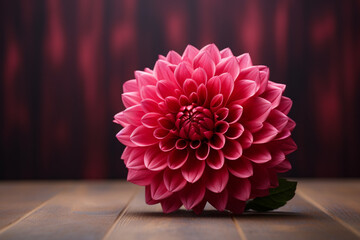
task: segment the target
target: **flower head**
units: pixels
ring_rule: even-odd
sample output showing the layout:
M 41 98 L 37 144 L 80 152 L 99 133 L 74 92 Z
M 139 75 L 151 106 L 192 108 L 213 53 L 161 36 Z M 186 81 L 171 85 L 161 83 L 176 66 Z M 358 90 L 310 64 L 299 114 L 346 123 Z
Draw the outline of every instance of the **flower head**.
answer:
M 242 213 L 247 200 L 267 195 L 270 188 L 276 187 L 278 183 L 277 173 L 287 171 L 292 167 L 285 156 L 297 148 L 290 136 L 295 124 L 287 115 L 292 105 L 292 100 L 283 96 L 285 85 L 269 81 L 269 69 L 265 66 L 254 66 L 248 53 L 235 57 L 229 48 L 220 51 L 213 43 L 199 50 L 189 44 L 182 55 L 171 50 L 166 57 L 160 56 L 152 70 L 135 71 L 135 79 L 124 82 L 122 100 L 127 109 L 115 115 L 115 122 L 124 127 L 117 135 L 118 140 L 126 146 L 122 156 L 128 171 L 128 181 L 145 187 L 145 197 L 148 204 L 161 203 L 164 212 L 172 212 L 183 206 L 200 214 L 207 201 L 220 211 L 227 209 L 236 213 Z

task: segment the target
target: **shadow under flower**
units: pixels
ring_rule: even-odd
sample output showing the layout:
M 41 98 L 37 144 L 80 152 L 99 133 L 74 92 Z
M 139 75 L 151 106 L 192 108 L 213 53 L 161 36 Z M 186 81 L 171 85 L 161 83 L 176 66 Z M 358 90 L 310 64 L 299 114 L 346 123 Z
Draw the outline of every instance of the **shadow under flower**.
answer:
M 201 214 L 197 215 L 193 211 L 183 210 L 185 209 L 180 209 L 176 211 L 168 214 L 161 212 L 153 211 L 155 212 L 135 212 L 127 213 L 133 216 L 159 217 L 187 218 L 227 218 L 236 217 L 241 219 L 270 218 L 278 218 L 295 219 L 299 220 L 300 219 L 307 219 L 312 217 L 309 215 L 297 212 L 271 211 L 273 212 L 261 212 L 247 211 L 242 214 L 234 214 L 230 212 L 226 211 L 221 212 L 216 210 L 204 210 Z

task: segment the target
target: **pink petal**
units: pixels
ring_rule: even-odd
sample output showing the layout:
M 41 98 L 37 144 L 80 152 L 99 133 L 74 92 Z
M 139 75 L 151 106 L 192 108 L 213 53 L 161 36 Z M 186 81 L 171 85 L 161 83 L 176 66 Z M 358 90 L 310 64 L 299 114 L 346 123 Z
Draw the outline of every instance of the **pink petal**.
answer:
M 121 159 L 125 160 L 126 158 L 127 160 L 132 152 L 133 151 L 138 149 L 134 147 L 127 147 L 129 146 L 125 147 L 125 148 L 121 156 Z
M 207 78 L 209 79 L 214 76 L 215 72 L 215 64 L 210 55 L 206 52 L 199 52 L 199 53 L 194 59 L 193 63 L 194 69 L 198 68 L 199 67 L 203 68 L 207 74 Z
M 208 169 L 207 169 L 206 173 L 205 184 L 207 189 L 215 193 L 219 193 L 223 191 L 225 188 L 228 182 L 229 178 L 229 174 L 227 168 L 226 169 L 225 167 L 218 170 L 214 170 L 210 168 Z
M 187 62 L 181 62 L 176 68 L 174 73 L 175 75 L 176 80 L 179 86 L 182 87 L 184 82 L 187 78 L 191 78 L 193 70 L 191 64 Z
M 165 186 L 161 175 L 158 175 L 158 176 L 154 178 L 150 186 L 151 194 L 152 199 L 156 200 L 160 200 L 168 197 L 173 194 L 171 193 L 173 192 L 168 191 Z
M 146 113 L 141 119 L 141 123 L 145 126 L 149 128 L 153 128 L 158 126 L 158 119 L 163 116 L 162 115 L 158 113 L 154 112 L 148 112 L 150 113 Z
M 216 121 L 215 127 L 215 131 L 221 134 L 223 134 L 227 132 L 229 128 L 229 123 L 224 121 L 218 121 L 217 123 Z
M 274 140 L 280 140 L 285 139 L 291 136 L 291 132 L 289 130 L 285 129 L 283 131 L 276 136 Z
M 176 149 L 180 150 L 185 149 L 188 145 L 188 141 L 187 141 L 183 139 L 179 139 L 177 140 L 175 145 Z
M 159 171 L 165 169 L 166 165 L 167 167 L 167 162 L 168 154 L 167 154 L 163 152 L 159 149 L 158 145 L 154 145 L 153 147 L 148 148 L 143 157 L 143 161 L 145 165 L 146 168 L 153 171 Z
M 219 121 L 223 120 L 227 117 L 229 113 L 229 109 L 224 107 L 222 108 L 221 108 L 217 110 L 215 115 L 217 120 Z
M 268 162 L 266 166 L 270 168 L 280 164 L 281 162 L 285 160 L 285 155 L 282 151 L 278 150 L 275 150 L 271 151 L 272 160 Z
M 223 189 L 225 190 L 219 193 L 216 193 L 209 191 L 206 192 L 206 197 L 209 203 L 219 211 L 224 211 L 226 207 L 227 201 L 228 203 L 228 193 L 227 189 Z
M 192 45 L 188 45 L 184 51 L 183 56 L 182 54 L 182 59 L 187 61 L 191 63 L 193 62 L 193 60 L 195 57 L 199 52 L 199 50 L 193 46 Z
M 126 81 L 123 85 L 123 91 L 124 93 L 131 92 L 138 92 L 139 88 L 138 87 L 137 80 L 135 79 L 130 80 Z
M 261 82 L 260 75 L 260 71 L 258 67 L 259 66 L 252 66 L 247 68 L 241 69 L 241 71 L 239 75 L 237 80 L 236 78 L 236 81 L 243 80 L 248 79 L 246 80 L 251 80 L 255 82 L 256 82 L 256 92 L 259 90 Z
M 221 92 L 224 97 L 224 102 L 228 102 L 227 101 L 232 93 L 232 92 L 234 88 L 234 80 L 230 74 L 228 73 L 224 73 L 219 76 L 219 77 L 221 81 Z
M 251 183 L 253 188 L 256 189 L 268 189 L 270 186 L 270 181 L 268 172 L 267 168 L 264 167 L 259 165 L 260 164 L 253 164 L 253 169 L 254 173 L 252 177 L 251 178 Z
M 165 97 L 165 102 L 167 107 L 169 111 L 173 113 L 177 113 L 179 111 L 180 105 L 178 98 L 172 97 L 174 96 L 170 96 L 166 98 Z
M 144 170 L 128 169 L 127 181 L 141 186 L 145 186 L 151 184 L 151 181 L 152 183 L 154 177 L 159 173 L 157 172 L 151 171 L 147 169 Z
M 206 143 L 201 143 L 200 147 L 196 149 L 196 158 L 199 160 L 204 160 L 208 157 L 210 150 L 210 148 L 208 144 Z
M 253 137 L 250 131 L 249 131 L 245 129 L 239 140 L 240 143 L 243 149 L 247 149 L 248 148 L 252 145 L 253 141 Z
M 141 118 L 143 117 L 144 113 L 140 104 L 128 108 L 123 111 L 124 115 L 123 115 L 126 119 L 126 121 L 133 125 L 141 125 Z
M 157 87 L 152 85 L 147 85 L 149 86 L 145 86 L 140 89 L 140 95 L 142 99 L 151 99 L 157 101 L 155 102 L 159 102 L 161 100 L 158 95 L 157 91 Z
M 200 215 L 204 209 L 205 206 L 207 202 L 206 199 L 203 199 L 202 201 L 192 208 L 190 209 L 193 210 L 195 214 Z
M 215 96 L 220 93 L 221 89 L 221 81 L 219 77 L 217 76 L 215 76 L 208 80 L 206 86 L 208 93 L 208 99 L 210 100 Z
M 279 88 L 275 86 L 269 85 L 268 86 L 266 90 L 261 96 L 263 98 L 271 102 L 272 106 L 273 109 L 277 107 L 279 104 L 281 99 L 282 93 L 282 89 Z
M 200 147 L 201 143 L 199 140 L 194 140 L 196 141 L 192 141 L 190 142 L 190 146 L 192 149 L 196 149 Z
M 156 92 L 159 97 L 163 99 L 164 99 L 169 96 L 176 96 L 175 89 L 177 89 L 177 88 L 174 82 L 167 81 L 165 80 L 160 80 L 162 81 L 158 81 L 156 87 Z
M 249 98 L 255 95 L 257 86 L 255 81 L 251 80 L 239 80 L 239 79 L 234 82 L 234 88 L 231 95 L 230 100 L 235 102 L 241 104 Z
M 132 148 L 134 149 L 131 153 L 126 161 L 126 167 L 130 169 L 135 169 L 137 170 L 146 169 L 146 167 L 144 164 L 144 156 L 146 149 L 146 148 L 139 147 L 137 148 Z
M 188 98 L 189 97 L 184 96 L 186 95 L 181 95 L 179 98 L 180 105 L 182 106 L 186 106 L 190 104 L 190 102 Z
M 252 66 L 252 61 L 249 54 L 247 53 L 245 53 L 237 57 L 237 59 L 239 63 L 240 69 L 242 69 Z
M 154 85 L 155 86 L 157 82 L 157 79 L 151 74 L 141 71 L 135 71 L 135 77 L 137 81 L 138 87 L 139 89 L 145 86 L 152 85 Z
M 165 80 L 165 82 L 170 82 L 174 83 L 176 82 L 174 74 L 169 67 L 169 63 L 166 62 L 162 60 L 158 60 L 155 64 L 154 68 L 154 72 L 157 79 L 160 80 Z
M 191 78 L 195 81 L 196 81 L 198 85 L 202 84 L 206 84 L 207 82 L 207 74 L 205 70 L 203 68 L 199 67 L 200 68 L 195 69 L 193 73 L 192 72 L 192 76 Z
M 284 114 L 280 111 L 276 109 L 274 109 L 270 112 L 269 116 L 266 121 L 270 123 L 272 125 L 280 132 L 282 131 L 287 124 L 289 118 Z
M 199 102 L 198 101 L 197 93 L 196 92 L 192 92 L 192 94 L 191 92 L 189 98 L 190 102 L 195 103 Z
M 187 186 L 183 189 L 179 195 L 182 202 L 185 208 L 189 210 L 190 209 L 194 207 L 202 201 L 205 195 L 205 188 L 201 182 L 196 182 L 198 183 L 191 184 L 187 184 Z
M 209 142 L 209 144 L 213 149 L 217 150 L 223 148 L 225 144 L 225 138 L 223 134 L 216 133 L 215 132 Z
M 216 170 L 222 168 L 224 164 L 225 161 L 223 151 L 221 150 L 217 150 L 211 149 L 207 159 L 206 160 L 207 165 L 211 168 Z
M 159 139 L 163 139 L 166 138 L 169 134 L 169 130 L 161 128 L 157 128 L 156 130 L 155 128 L 153 135 L 155 138 L 161 140 Z
M 196 159 L 195 156 L 191 156 L 193 157 L 189 157 L 188 160 L 185 165 L 181 167 L 182 174 L 185 180 L 190 183 L 193 183 L 199 180 L 203 173 L 205 168 L 205 161 L 201 161 Z
M 259 70 L 260 70 L 259 74 L 260 80 L 259 89 L 257 93 L 258 94 L 260 95 L 261 94 L 265 91 L 268 85 L 269 73 L 269 68 L 265 66 L 258 66 Z
M 277 111 L 278 110 L 285 114 L 286 115 L 288 114 L 292 106 L 292 100 L 290 98 L 282 96 L 281 99 L 279 106 L 277 107 Z
M 287 160 L 282 161 L 279 165 L 278 165 L 275 167 L 274 168 L 277 172 L 281 173 L 286 172 L 290 170 L 291 170 L 291 165 L 289 161 Z
M 255 120 L 253 121 L 244 121 L 244 124 L 243 122 L 245 129 L 246 129 L 252 133 L 254 133 L 260 130 L 263 126 L 263 122 Z
M 231 195 L 235 198 L 242 201 L 246 201 L 249 199 L 251 190 L 251 184 L 249 180 L 250 179 L 245 178 L 245 179 L 235 177 L 231 177 L 233 178 L 229 179 L 229 183 L 228 190 Z
M 243 105 L 244 109 L 243 118 L 248 121 L 253 121 L 255 120 L 259 122 L 263 122 L 269 115 L 271 110 L 271 106 L 272 106 L 270 102 L 264 99 L 259 97 L 256 97 L 251 100 L 253 101 L 248 101 Z
M 200 85 L 197 90 L 198 101 L 198 105 L 201 106 L 207 101 L 207 90 L 204 84 L 200 84 Z
M 235 140 L 227 139 L 223 149 L 224 155 L 225 158 L 231 160 L 235 160 L 241 157 L 241 156 L 243 152 L 242 147 L 239 142 Z
M 180 169 L 176 170 L 174 170 L 166 169 L 164 172 L 163 178 L 165 186 L 169 192 L 177 192 L 181 190 L 185 187 L 187 182 L 186 181 L 183 177 Z
M 207 51 L 214 62 L 216 64 L 218 64 L 221 58 L 219 50 L 216 46 L 215 44 L 209 44 L 207 45 L 200 50 L 200 52 Z
M 187 149 L 181 150 L 174 149 L 168 156 L 167 162 L 170 169 L 178 169 L 182 167 L 187 161 L 189 156 L 189 152 Z
M 153 205 L 159 203 L 159 200 L 156 200 L 152 199 L 151 193 L 151 189 L 150 185 L 146 186 L 145 187 L 145 202 L 150 205 Z
M 129 123 L 127 119 L 124 114 L 124 112 L 121 112 L 117 113 L 114 117 L 114 122 L 121 125 L 121 126 L 125 127 L 129 125 Z
M 181 57 L 177 52 L 173 51 L 169 51 L 166 57 L 166 60 L 172 64 L 179 64 L 181 61 Z
M 246 150 L 243 154 L 247 159 L 258 164 L 265 163 L 271 160 L 271 155 L 269 151 L 265 146 L 261 145 L 253 145 L 252 147 Z
M 234 104 L 229 107 L 229 113 L 226 119 L 226 121 L 230 124 L 234 123 L 238 121 L 240 121 L 239 120 L 243 113 L 243 108 L 242 106 L 237 104 Z
M 166 117 L 160 117 L 158 120 L 159 125 L 165 129 L 171 130 L 175 127 L 174 122 Z
M 232 79 L 236 79 L 238 76 L 240 72 L 240 67 L 236 58 L 234 57 L 229 57 L 227 58 L 221 59 L 221 61 L 217 64 L 216 69 L 216 75 L 220 75 L 223 73 L 229 73 L 232 77 Z
M 229 127 L 225 134 L 225 136 L 229 139 L 237 139 L 241 136 L 244 131 L 244 127 L 239 123 L 232 123 L 234 124 L 229 125 Z
M 178 196 L 173 194 L 167 198 L 162 200 L 161 203 L 162 208 L 164 213 L 170 213 L 175 211 L 179 209 L 182 205 L 182 203 Z
M 250 161 L 244 158 L 241 158 L 235 161 L 228 161 L 227 164 L 228 169 L 230 173 L 236 177 L 241 178 L 247 178 L 253 175 L 253 169 L 252 165 Z
M 129 147 L 137 147 L 137 145 L 130 140 L 130 136 L 136 128 L 135 126 L 129 125 L 120 130 L 116 136 L 119 141 L 123 144 Z
M 266 143 L 274 139 L 279 132 L 278 131 L 275 127 L 270 124 L 266 122 L 264 122 L 261 130 L 254 133 L 253 136 L 254 140 L 253 143 L 255 144 Z
M 229 48 L 226 48 L 222 50 L 221 49 L 220 54 L 222 58 L 226 58 L 232 56 L 234 56 L 232 52 Z
M 122 96 L 122 101 L 125 107 L 127 108 L 132 106 L 137 105 L 139 104 L 141 100 L 140 96 L 138 92 L 131 92 L 127 93 L 123 93 Z
M 183 89 L 185 94 L 188 96 L 190 96 L 191 93 L 195 92 L 196 94 L 197 90 L 198 87 L 197 84 L 193 79 L 186 79 L 183 85 Z
M 223 105 L 223 96 L 222 94 L 219 94 L 215 95 L 212 99 L 210 103 L 210 108 L 213 112 L 214 111 Z
M 154 71 L 153 70 L 146 67 L 144 70 L 146 72 L 152 74 L 154 74 Z
M 281 149 L 285 154 L 285 155 L 289 154 L 293 152 L 297 149 L 297 146 L 293 139 L 289 137 L 290 138 L 283 139 L 277 143 L 281 145 Z
M 148 113 L 149 112 L 160 112 L 160 110 L 158 106 L 158 103 L 152 99 L 145 99 L 141 101 L 141 106 L 144 112 Z
M 291 118 L 288 118 L 288 122 L 286 126 L 286 130 L 287 129 L 291 131 L 295 128 L 296 124 Z
M 233 197 L 229 196 L 228 199 L 227 206 L 226 204 L 226 209 L 230 211 L 235 214 L 239 214 L 243 213 L 244 209 L 245 209 L 246 203 L 245 201 L 241 201 Z
M 147 128 L 144 126 L 139 126 L 133 131 L 130 137 L 130 140 L 134 143 L 139 146 L 149 146 L 158 143 L 158 141 L 153 135 L 154 130 L 149 128 Z

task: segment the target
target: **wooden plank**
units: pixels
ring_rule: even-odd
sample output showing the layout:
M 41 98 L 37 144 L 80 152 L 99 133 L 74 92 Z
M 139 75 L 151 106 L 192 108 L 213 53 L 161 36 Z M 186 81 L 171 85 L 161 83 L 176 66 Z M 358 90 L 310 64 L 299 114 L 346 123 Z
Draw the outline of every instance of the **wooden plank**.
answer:
M 185 240 L 200 239 L 240 239 L 234 224 L 229 213 L 218 212 L 209 207 L 203 214 L 198 216 L 191 212 L 181 209 L 175 213 L 165 214 L 162 212 L 160 204 L 154 205 L 146 205 L 144 199 L 144 190 L 142 189 L 130 204 L 127 210 L 123 215 L 115 224 L 104 239 L 108 240 L 113 239 L 126 239 L 157 240 L 161 239 L 172 240 L 187 239 Z
M 31 212 L 34 209 L 38 207 L 61 191 L 70 187 L 69 183 L 59 182 L 35 182 L 0 182 L 0 232 L 9 225 L 14 223 Z
M 137 191 L 134 186 L 124 182 L 93 182 L 79 183 L 75 182 L 76 188 L 62 193 L 49 200 L 46 204 L 21 221 L 5 231 L 0 235 L 0 239 L 97 239 L 102 238 L 111 226 L 121 211 L 128 203 L 132 196 Z
M 348 179 L 319 179 L 315 180 L 302 180 L 299 194 L 312 204 L 347 228 L 360 238 L 360 180 Z
M 342 225 L 320 210 L 305 200 L 298 193 L 287 205 L 274 211 L 266 213 L 261 213 L 249 212 L 236 217 L 236 222 L 239 226 L 244 234 L 246 239 L 292 239 L 290 240 L 305 239 L 357 239 L 359 238 Z M 298 188 L 301 189 L 301 181 Z

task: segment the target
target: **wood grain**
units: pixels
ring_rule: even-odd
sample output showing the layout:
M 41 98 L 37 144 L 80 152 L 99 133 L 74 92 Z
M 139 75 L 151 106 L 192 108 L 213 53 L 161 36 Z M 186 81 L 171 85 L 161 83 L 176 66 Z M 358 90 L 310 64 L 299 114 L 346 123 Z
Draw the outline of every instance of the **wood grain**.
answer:
M 273 239 L 292 239 L 290 240 L 304 239 L 359 239 L 356 235 L 350 231 L 345 227 L 326 214 L 297 194 L 287 205 L 274 211 L 266 213 L 249 212 L 236 217 L 237 223 L 244 233 L 247 239 L 269 239 L 269 235 Z M 302 191 L 302 182 L 300 182 L 298 186 L 298 190 Z
M 122 182 L 89 182 L 87 183 L 76 183 L 75 189 L 63 192 L 50 200 L 46 204 L 18 223 L 0 234 L 0 239 L 89 239 L 97 239 L 102 238 L 113 223 L 120 212 L 125 207 L 129 200 L 136 190 L 135 186 Z
M 181 209 L 179 211 L 169 214 L 163 214 L 160 205 L 156 205 L 148 206 L 144 204 L 144 192 L 142 189 L 136 196 L 123 216 L 118 221 L 113 229 L 105 239 L 107 240 L 114 239 L 131 239 L 154 240 L 164 239 L 169 240 L 177 240 L 184 239 L 188 240 L 197 239 L 241 239 L 237 231 L 229 213 L 223 213 L 215 211 L 212 207 L 207 207 L 205 212 L 199 216 L 191 212 Z
M 29 213 L 34 209 L 38 207 L 61 191 L 62 191 L 71 187 L 70 183 L 60 182 L 4 182 L 0 184 L 0 231 L 9 225 L 17 221 L 22 217 Z
M 331 180 L 305 180 L 301 181 L 301 187 L 298 194 L 308 200 L 312 204 L 347 228 L 360 238 L 360 182 L 352 179 L 343 179 Z
M 248 212 L 242 215 L 235 215 L 225 212 L 217 212 L 211 206 L 207 206 L 203 214 L 199 216 L 183 209 L 171 214 L 163 214 L 160 205 L 146 205 L 144 198 L 144 189 L 123 181 L 104 181 L 100 182 L 82 181 L 54 182 L 0 182 L 0 239 L 130 239 L 184 239 L 188 240 L 195 239 L 275 239 L 279 240 L 284 239 L 360 239 L 358 234 L 360 218 L 360 180 L 319 180 L 299 180 L 297 196 L 285 206 L 273 212 L 263 213 Z

